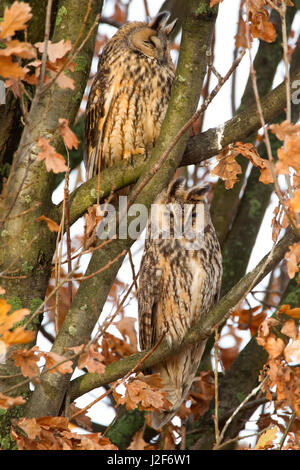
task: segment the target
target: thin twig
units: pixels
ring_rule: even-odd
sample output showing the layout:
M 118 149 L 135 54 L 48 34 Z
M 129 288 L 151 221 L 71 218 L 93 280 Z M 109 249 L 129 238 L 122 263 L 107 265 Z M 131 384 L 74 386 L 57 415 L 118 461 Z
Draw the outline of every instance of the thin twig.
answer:
M 132 272 L 133 280 L 135 287 L 136 292 L 138 291 L 137 278 L 135 274 L 135 268 L 131 251 L 129 248 L 128 252 L 128 256 Z
M 92 273 L 89 275 L 83 276 L 76 279 L 77 281 L 86 280 L 91 278 L 94 276 L 99 274 L 110 267 L 110 266 L 116 262 L 127 253 L 127 250 L 125 248 L 122 252 L 117 255 L 114 259 L 109 261 L 106 265 L 93 273 Z
M 219 440 L 219 444 L 214 447 L 214 449 L 217 449 L 224 438 L 224 436 L 229 426 L 235 417 L 243 407 L 249 400 L 252 397 L 256 395 L 265 383 L 269 377 L 265 377 L 259 385 L 253 389 L 234 411 L 230 417 L 229 417 L 221 431 Z
M 67 259 L 68 273 L 72 270 L 71 253 L 71 248 L 70 225 L 70 221 L 69 198 L 69 175 L 70 171 L 69 162 L 69 152 L 68 155 L 68 168 L 65 174 L 65 181 L 64 194 L 65 204 L 66 222 L 65 220 L 66 228 L 66 237 L 67 255 Z M 68 283 L 69 298 L 69 302 L 71 306 L 73 294 L 72 293 L 72 280 L 70 279 Z
M 281 450 L 283 446 L 287 436 L 296 417 L 296 413 L 294 410 L 293 412 L 288 423 L 286 428 L 280 441 L 279 445 L 278 450 Z
M 218 347 L 219 335 L 218 328 L 215 328 L 215 333 L 214 354 L 214 375 L 215 397 L 215 408 L 214 421 L 215 429 L 216 445 L 218 445 L 220 441 L 219 420 L 219 405 L 218 386 L 219 388 L 218 379 L 218 363 L 219 365 L 218 356 Z
M 145 12 L 145 14 L 147 18 L 150 17 L 150 14 L 147 0 L 143 0 Z

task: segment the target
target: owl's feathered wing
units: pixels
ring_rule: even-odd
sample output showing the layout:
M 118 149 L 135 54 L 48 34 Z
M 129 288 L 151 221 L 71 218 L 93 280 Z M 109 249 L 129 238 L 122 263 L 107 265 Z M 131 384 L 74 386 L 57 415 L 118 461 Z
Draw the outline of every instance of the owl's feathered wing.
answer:
M 145 242 L 145 253 L 142 260 L 142 264 L 143 268 L 140 273 L 139 282 L 138 298 L 139 306 L 139 338 L 141 349 L 148 349 L 154 346 L 156 337 L 155 324 L 155 318 L 157 307 L 160 297 L 160 293 L 161 287 L 160 283 L 161 277 L 161 271 L 157 268 L 158 262 L 156 255 L 150 248 L 150 243 L 147 239 Z M 152 282 L 148 282 L 150 278 Z
M 91 178 L 97 173 L 99 165 L 99 160 L 101 157 L 101 153 L 103 142 L 105 128 L 110 111 L 113 105 L 113 98 L 114 94 L 113 83 L 109 83 L 109 71 L 103 65 L 105 61 L 105 54 L 104 52 L 100 58 L 98 70 L 92 85 L 88 100 L 85 117 L 85 134 L 84 157 L 84 161 L 87 173 L 87 179 Z

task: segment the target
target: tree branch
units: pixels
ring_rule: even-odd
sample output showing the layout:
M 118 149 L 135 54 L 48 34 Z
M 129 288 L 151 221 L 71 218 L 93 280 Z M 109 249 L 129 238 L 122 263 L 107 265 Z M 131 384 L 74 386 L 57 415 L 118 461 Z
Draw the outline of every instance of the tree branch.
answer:
M 174 348 L 170 349 L 166 340 L 164 340 L 154 353 L 143 364 L 141 370 L 148 368 L 164 360 L 172 354 L 179 351 L 185 344 L 194 344 L 205 339 L 212 334 L 214 327 L 228 317 L 237 305 L 269 272 L 273 270 L 284 256 L 287 251 L 289 246 L 297 241 L 297 235 L 288 227 L 283 238 L 274 247 L 257 265 L 253 270 L 245 275 L 218 303 L 187 332 L 181 344 L 177 344 Z M 87 374 L 71 381 L 69 392 L 71 401 L 93 389 L 107 384 L 116 380 L 124 375 L 133 368 L 136 363 L 148 352 L 144 351 L 111 364 L 106 367 L 105 373 L 101 375 L 95 374 Z

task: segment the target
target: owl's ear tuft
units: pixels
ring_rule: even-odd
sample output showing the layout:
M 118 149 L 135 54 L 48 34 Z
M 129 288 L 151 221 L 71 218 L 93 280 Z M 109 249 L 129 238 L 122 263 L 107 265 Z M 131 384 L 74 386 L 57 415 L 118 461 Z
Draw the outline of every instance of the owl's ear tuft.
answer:
M 163 32 L 167 35 L 165 36 L 169 36 L 175 27 L 177 22 L 177 18 L 173 20 L 170 24 L 163 28 Z
M 170 16 L 170 13 L 167 11 L 163 11 L 159 13 L 158 14 L 151 22 L 150 20 L 149 27 L 152 29 L 156 30 L 164 28 L 165 24 L 166 26 L 167 21 Z
M 185 185 L 186 181 L 184 177 L 180 176 L 182 177 L 179 177 L 170 183 L 168 187 L 167 194 L 170 197 L 174 196 L 176 193 L 178 189 L 183 189 Z
M 199 186 L 195 186 L 191 188 L 186 192 L 185 197 L 184 196 L 185 201 L 189 201 L 188 200 L 196 202 L 197 201 L 202 201 L 207 193 L 211 188 L 211 184 L 204 184 L 206 185 Z

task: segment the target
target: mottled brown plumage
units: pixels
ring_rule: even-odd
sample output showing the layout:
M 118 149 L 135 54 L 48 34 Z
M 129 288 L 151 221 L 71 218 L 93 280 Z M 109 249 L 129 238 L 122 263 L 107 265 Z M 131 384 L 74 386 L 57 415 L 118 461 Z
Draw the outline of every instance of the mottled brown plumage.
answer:
M 222 273 L 222 264 L 220 246 L 210 216 L 208 206 L 205 200 L 206 187 L 195 187 L 188 190 L 184 188 L 184 180 L 178 179 L 157 197 L 152 215 L 152 225 L 149 219 L 144 253 L 141 263 L 138 296 L 139 320 L 139 336 L 141 349 L 151 348 L 159 339 L 167 327 L 167 339 L 170 345 L 181 342 L 186 332 L 201 316 L 206 314 L 213 304 L 218 300 Z M 164 388 L 167 392 L 171 406 L 170 410 L 153 413 L 152 424 L 158 429 L 174 416 L 190 388 L 198 368 L 204 348 L 205 341 L 194 345 L 188 345 L 179 353 L 152 368 L 152 373 L 160 373 Z M 175 229 L 181 221 L 187 224 L 190 219 L 192 228 L 196 229 L 196 216 L 198 225 L 196 230 L 193 234 L 186 229 L 181 238 L 177 238 Z M 170 217 L 170 237 L 163 235 L 167 228 Z M 187 213 L 183 208 L 186 203 Z M 169 203 L 173 205 L 170 211 Z M 154 232 L 157 238 L 153 239 Z
M 85 117 L 85 146 L 84 159 L 88 179 L 95 175 L 100 167 L 106 168 L 123 159 L 130 159 L 135 154 L 146 154 L 152 149 L 159 134 L 161 125 L 165 115 L 169 99 L 171 87 L 174 76 L 174 68 L 170 55 L 168 37 L 176 22 L 166 25 L 169 13 L 163 12 L 149 22 L 134 22 L 128 23 L 121 27 L 105 46 L 99 60 L 98 70 L 91 88 L 88 100 Z

